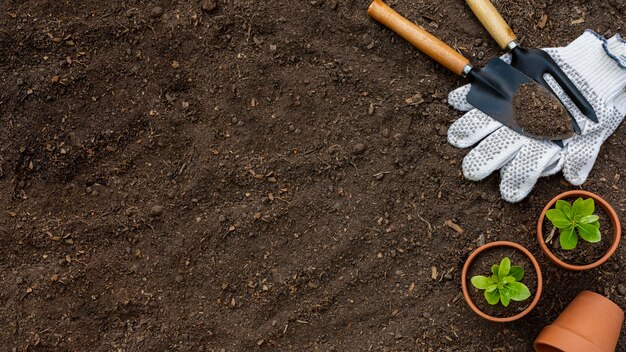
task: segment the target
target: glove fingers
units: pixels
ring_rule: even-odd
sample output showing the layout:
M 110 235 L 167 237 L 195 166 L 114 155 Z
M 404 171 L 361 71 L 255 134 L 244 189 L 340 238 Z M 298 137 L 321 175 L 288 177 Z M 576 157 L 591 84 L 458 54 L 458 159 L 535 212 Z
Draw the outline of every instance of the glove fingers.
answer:
M 526 143 L 528 143 L 529 139 L 518 134 L 507 128 L 500 128 L 482 141 L 478 146 L 471 150 L 463 160 L 462 167 L 465 178 L 475 181 L 482 180 L 493 172 L 509 162 Z
M 538 141 L 534 140 L 524 145 L 510 162 L 503 166 L 501 170 L 501 175 L 500 190 L 503 199 L 509 202 L 518 202 L 525 198 L 531 192 L 539 177 L 543 175 L 546 170 L 554 173 L 558 172 L 558 166 L 563 150 L 555 144 L 549 141 Z
M 579 136 L 566 147 L 568 148 L 563 169 L 563 173 L 566 180 L 572 184 L 577 186 L 583 184 L 586 180 L 595 162 L 604 139 L 602 135 L 602 131 L 594 131 L 594 133 Z
M 626 40 L 622 38 L 618 33 L 612 37 L 608 39 L 604 46 L 605 51 L 615 60 L 617 61 L 622 68 L 626 68 Z
M 448 142 L 452 145 L 459 148 L 466 148 L 474 145 L 498 129 L 503 126 L 503 125 L 487 115 L 478 110 L 474 109 L 463 116 L 458 120 L 452 124 L 448 130 Z
M 585 182 L 596 160 L 602 144 L 615 130 L 619 125 L 623 118 L 623 113 L 614 107 L 611 111 L 605 108 L 597 111 L 603 120 L 603 126 L 596 125 L 590 126 L 584 135 L 576 136 L 572 140 L 567 146 L 567 151 L 563 168 L 563 174 L 567 181 L 574 185 L 580 185 Z
M 565 158 L 563 156 L 565 151 L 561 151 L 561 157 L 557 160 L 551 164 L 546 167 L 542 172 L 540 177 L 545 177 L 554 175 L 562 170 L 565 162 Z
M 453 107 L 458 110 L 463 111 L 468 111 L 474 108 L 472 105 L 468 103 L 466 98 L 471 88 L 471 84 L 467 84 L 450 92 L 448 96 L 448 103 Z

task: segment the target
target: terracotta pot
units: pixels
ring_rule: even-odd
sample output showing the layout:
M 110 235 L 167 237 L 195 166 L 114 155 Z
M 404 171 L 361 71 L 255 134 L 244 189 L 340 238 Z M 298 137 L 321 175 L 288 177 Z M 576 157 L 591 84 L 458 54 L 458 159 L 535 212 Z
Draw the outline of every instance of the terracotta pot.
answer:
M 544 208 L 537 223 L 537 235 L 540 248 L 554 263 L 561 267 L 569 270 L 580 271 L 594 268 L 606 262 L 615 252 L 619 244 L 621 236 L 621 226 L 617 214 L 610 204 L 599 196 L 593 193 L 581 190 L 572 190 L 560 194 L 553 198 Z M 561 260 L 553 254 L 544 241 L 543 230 L 543 224 L 546 212 L 552 208 L 558 200 L 569 198 L 579 198 L 577 197 L 588 198 L 592 198 L 596 205 L 600 205 L 609 217 L 613 228 L 613 241 L 611 246 L 605 255 L 595 262 L 585 265 L 575 265 L 567 263 Z
M 529 313 L 537 304 L 542 292 L 542 274 L 538 263 L 534 256 L 524 247 L 516 243 L 504 241 L 497 241 L 481 246 L 472 253 L 470 255 L 466 261 L 462 270 L 461 280 L 462 284 L 462 291 L 466 302 L 475 313 L 488 320 L 501 323 L 510 322 L 520 319 Z M 479 254 L 494 247 L 508 247 L 513 248 L 523 253 L 531 261 L 537 276 L 537 288 L 534 294 L 534 298 L 530 305 L 523 311 L 516 315 L 509 317 L 494 317 L 483 312 L 475 305 L 470 296 L 467 285 L 467 275 L 470 265 Z
M 536 352 L 614 352 L 618 341 L 624 319 L 624 312 L 615 303 L 601 295 L 588 291 L 583 291 L 573 300 L 552 324 L 545 327 L 534 342 L 534 348 Z

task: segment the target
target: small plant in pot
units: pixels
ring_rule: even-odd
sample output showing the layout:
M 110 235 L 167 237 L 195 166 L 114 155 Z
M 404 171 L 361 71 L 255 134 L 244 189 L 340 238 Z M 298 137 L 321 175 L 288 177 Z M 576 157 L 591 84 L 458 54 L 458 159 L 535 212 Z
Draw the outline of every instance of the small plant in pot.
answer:
M 491 269 L 492 275 L 488 277 L 480 275 L 473 276 L 470 281 L 474 287 L 480 290 L 484 290 L 484 295 L 488 304 L 495 305 L 499 302 L 505 307 L 508 307 L 511 301 L 521 302 L 527 300 L 531 295 L 527 286 L 520 281 L 524 279 L 524 269 L 520 266 L 512 266 L 509 258 L 505 257 L 499 264 L 493 264 Z
M 516 320 L 526 315 L 534 308 L 538 301 L 542 290 L 542 278 L 540 268 L 534 256 L 523 247 L 515 243 L 502 241 L 488 244 L 479 248 L 469 256 L 463 268 L 462 275 L 462 286 L 464 297 L 470 308 L 483 318 L 496 322 L 508 322 Z
M 541 214 L 537 227 L 537 233 L 540 246 L 543 252 L 554 262 L 561 267 L 572 270 L 584 270 L 596 267 L 607 261 L 617 248 L 621 234 L 620 224 L 617 215 L 611 206 L 601 198 L 593 193 L 577 190 L 560 194 L 548 203 Z
M 546 216 L 554 226 L 553 229 L 558 229 L 559 235 L 559 245 L 564 250 L 571 250 L 575 249 L 578 243 L 579 237 L 589 243 L 596 243 L 600 242 L 602 238 L 600 230 L 599 216 L 594 214 L 595 208 L 595 204 L 592 198 L 583 199 L 579 198 L 571 204 L 567 201 L 563 200 L 557 200 L 555 207 L 546 212 Z

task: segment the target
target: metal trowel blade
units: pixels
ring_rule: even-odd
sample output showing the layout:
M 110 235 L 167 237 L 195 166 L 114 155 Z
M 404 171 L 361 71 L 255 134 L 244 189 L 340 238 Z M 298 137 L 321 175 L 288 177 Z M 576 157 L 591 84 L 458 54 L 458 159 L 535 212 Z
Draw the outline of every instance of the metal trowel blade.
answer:
M 546 140 L 560 140 L 569 138 L 580 132 L 579 126 L 574 121 L 567 119 L 571 126 L 564 126 L 563 130 L 572 131 L 565 134 L 551 135 L 539 135 L 531 132 L 519 125 L 516 119 L 516 113 L 513 107 L 513 98 L 522 85 L 532 85 L 532 88 L 538 90 L 546 90 L 543 87 L 510 65 L 499 59 L 492 59 L 483 69 L 472 69 L 468 75 L 472 83 L 471 89 L 467 97 L 467 99 L 470 104 L 514 131 L 525 136 L 537 139 Z

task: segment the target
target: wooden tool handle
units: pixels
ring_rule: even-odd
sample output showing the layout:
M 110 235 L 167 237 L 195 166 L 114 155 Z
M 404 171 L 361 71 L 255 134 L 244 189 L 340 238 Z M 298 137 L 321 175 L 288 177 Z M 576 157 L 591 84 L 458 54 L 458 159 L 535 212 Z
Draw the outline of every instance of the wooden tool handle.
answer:
M 368 14 L 373 18 L 395 32 L 421 51 L 456 74 L 461 75 L 465 67 L 469 64 L 469 60 L 421 27 L 411 22 L 399 14 L 381 0 L 374 0 L 369 7 Z
M 505 48 L 513 41 L 517 40 L 517 38 L 507 23 L 492 3 L 491 0 L 465 0 L 473 12 L 494 39 L 497 41 L 501 48 Z

